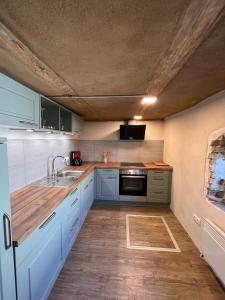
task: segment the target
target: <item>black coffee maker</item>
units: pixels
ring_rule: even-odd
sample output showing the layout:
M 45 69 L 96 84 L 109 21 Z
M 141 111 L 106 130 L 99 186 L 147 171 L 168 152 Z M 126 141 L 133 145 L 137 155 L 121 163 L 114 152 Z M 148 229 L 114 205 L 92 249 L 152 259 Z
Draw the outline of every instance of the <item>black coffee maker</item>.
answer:
M 80 166 L 82 163 L 81 156 L 81 152 L 79 151 L 71 151 L 70 154 L 70 165 L 73 166 Z

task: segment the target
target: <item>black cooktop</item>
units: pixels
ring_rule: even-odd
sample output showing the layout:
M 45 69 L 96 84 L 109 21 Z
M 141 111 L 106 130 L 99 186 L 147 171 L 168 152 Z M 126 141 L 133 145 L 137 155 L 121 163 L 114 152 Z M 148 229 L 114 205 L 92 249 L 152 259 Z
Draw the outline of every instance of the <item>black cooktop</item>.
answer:
M 144 164 L 140 162 L 135 162 L 131 163 L 127 162 L 123 162 L 122 161 L 121 166 L 128 167 L 136 167 L 134 168 L 140 167 L 144 167 Z

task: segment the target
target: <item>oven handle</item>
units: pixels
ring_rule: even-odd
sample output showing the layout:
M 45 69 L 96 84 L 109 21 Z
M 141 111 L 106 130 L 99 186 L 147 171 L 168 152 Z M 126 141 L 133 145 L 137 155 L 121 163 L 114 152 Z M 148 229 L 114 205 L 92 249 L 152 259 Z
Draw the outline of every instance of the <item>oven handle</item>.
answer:
M 122 178 L 143 178 L 143 179 L 147 177 L 145 176 L 141 176 L 127 175 L 121 175 Z

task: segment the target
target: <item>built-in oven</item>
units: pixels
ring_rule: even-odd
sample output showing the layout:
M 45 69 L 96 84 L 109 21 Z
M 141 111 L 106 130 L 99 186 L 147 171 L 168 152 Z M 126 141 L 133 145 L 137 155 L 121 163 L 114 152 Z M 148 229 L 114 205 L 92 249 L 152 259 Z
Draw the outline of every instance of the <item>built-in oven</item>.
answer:
M 121 169 L 120 171 L 119 186 L 119 193 L 120 195 L 133 196 L 146 196 L 147 192 L 147 171 L 143 169 Z

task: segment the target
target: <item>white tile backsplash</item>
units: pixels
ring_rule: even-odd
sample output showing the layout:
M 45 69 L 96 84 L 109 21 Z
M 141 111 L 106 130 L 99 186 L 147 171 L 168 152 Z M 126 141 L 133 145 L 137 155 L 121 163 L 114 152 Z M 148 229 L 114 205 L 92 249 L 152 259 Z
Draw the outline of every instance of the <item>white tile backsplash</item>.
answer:
M 85 161 L 103 161 L 102 153 L 105 149 L 110 151 L 109 161 L 116 162 L 140 162 L 163 161 L 163 154 L 164 144 L 163 140 L 141 141 L 106 141 L 80 140 L 79 142 L 82 159 Z
M 47 157 L 52 154 L 55 155 L 68 155 L 70 151 L 79 149 L 79 140 L 65 139 L 66 140 L 60 139 L 17 139 L 8 139 L 8 157 L 9 171 L 10 191 L 12 192 L 42 177 L 46 176 L 47 162 Z M 55 165 L 56 169 L 61 169 L 64 165 L 62 159 L 57 159 Z
M 95 161 L 95 155 L 94 148 L 95 150 L 94 146 L 95 142 L 93 141 L 82 141 L 82 143 L 80 145 L 81 157 L 83 161 Z
M 23 164 L 24 166 L 24 144 L 22 140 L 9 140 L 7 144 L 8 148 L 8 163 L 9 167 L 13 167 L 14 166 Z
M 144 162 L 155 161 L 162 161 L 163 157 L 163 153 L 164 145 L 163 141 L 149 141 L 142 144 L 142 145 L 140 149 L 140 161 Z
M 50 154 L 57 155 L 68 155 L 69 152 L 73 150 L 80 150 L 82 159 L 84 161 L 103 161 L 102 153 L 105 149 L 110 151 L 109 161 L 116 162 L 128 161 L 129 162 L 139 162 L 162 161 L 164 144 L 163 140 L 140 141 L 114 141 L 104 140 L 100 141 L 88 140 L 58 139 L 11 139 L 8 140 L 8 154 L 9 168 L 10 190 L 12 192 L 46 175 L 47 163 L 47 158 Z M 55 163 L 56 169 L 61 169 L 64 165 L 62 159 L 57 159 Z
M 141 142 L 137 142 L 131 141 L 130 142 L 120 141 L 118 147 L 118 151 L 117 155 L 118 157 L 118 161 L 122 162 L 140 162 L 141 160 L 140 156 Z
M 16 190 L 26 185 L 26 181 L 25 168 L 24 163 L 20 164 L 19 164 L 12 167 L 9 167 L 9 178 L 10 190 L 11 192 Z
M 39 161 L 35 161 L 31 162 L 25 164 L 26 178 L 26 182 L 29 183 L 39 179 L 44 176 L 46 176 L 47 168 L 46 160 L 42 160 L 40 159 Z

